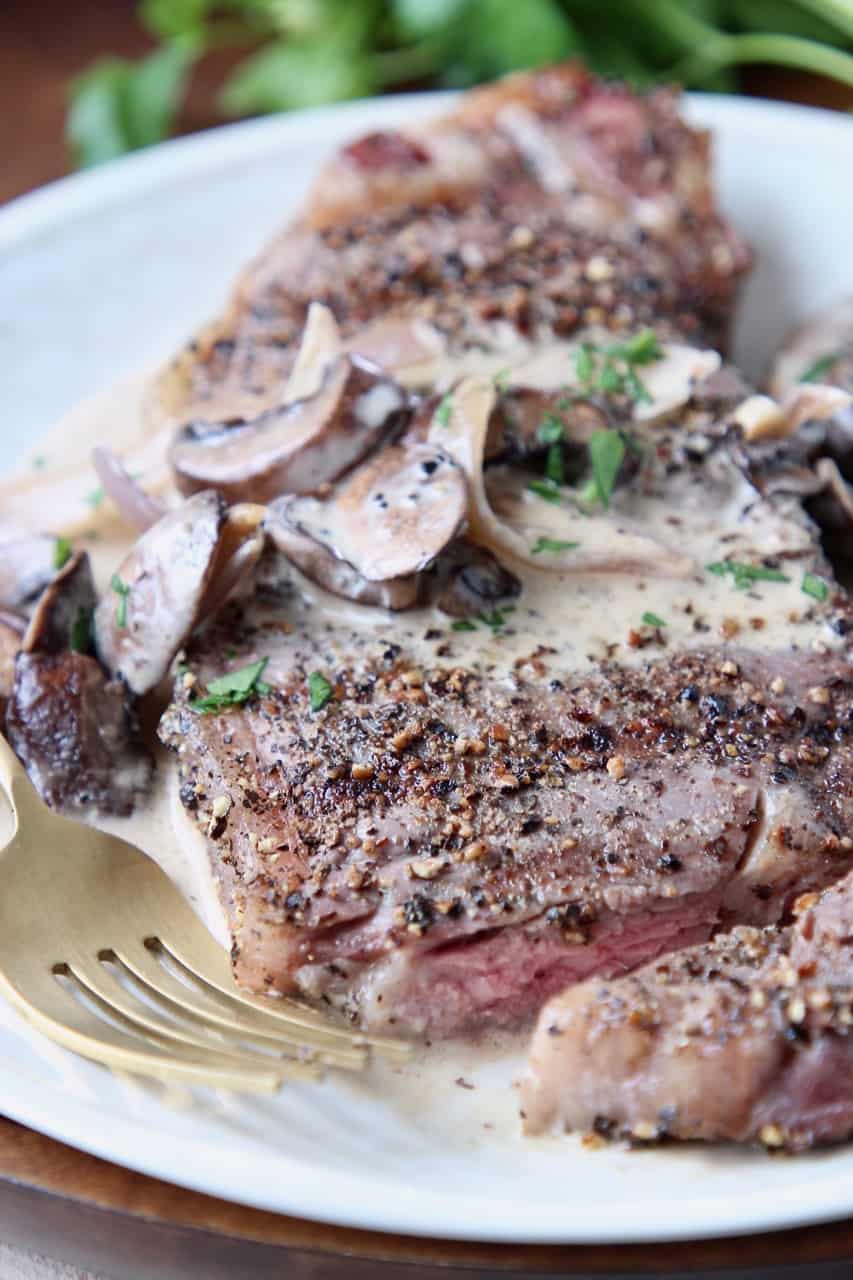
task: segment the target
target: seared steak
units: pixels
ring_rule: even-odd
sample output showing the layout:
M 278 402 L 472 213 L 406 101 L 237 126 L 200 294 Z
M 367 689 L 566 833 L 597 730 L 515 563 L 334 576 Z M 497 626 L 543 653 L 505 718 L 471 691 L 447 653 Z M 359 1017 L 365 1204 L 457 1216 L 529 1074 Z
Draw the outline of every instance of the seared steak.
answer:
M 284 230 L 244 274 L 223 316 L 195 339 L 159 383 L 160 406 L 179 420 L 250 418 L 279 400 L 311 301 L 326 302 L 357 351 L 391 368 L 421 363 L 435 340 L 451 350 L 505 347 L 509 336 L 534 338 L 600 324 L 621 332 L 648 323 L 723 348 L 739 280 L 749 262 L 748 251 L 713 205 L 707 135 L 687 127 L 677 114 L 678 96 L 666 89 L 643 96 L 596 81 L 578 66 L 566 66 L 511 78 L 466 96 L 457 110 L 425 127 L 372 135 L 345 147 L 322 172 L 301 217 Z
M 853 873 L 821 896 L 807 894 L 796 903 L 797 922 L 788 928 L 738 928 L 712 942 L 650 964 L 633 976 L 612 983 L 588 982 L 550 1001 L 541 1014 L 522 1091 L 522 1112 L 528 1133 L 556 1126 L 648 1140 L 667 1136 L 685 1139 L 752 1141 L 795 1150 L 851 1137 L 853 1126 Z

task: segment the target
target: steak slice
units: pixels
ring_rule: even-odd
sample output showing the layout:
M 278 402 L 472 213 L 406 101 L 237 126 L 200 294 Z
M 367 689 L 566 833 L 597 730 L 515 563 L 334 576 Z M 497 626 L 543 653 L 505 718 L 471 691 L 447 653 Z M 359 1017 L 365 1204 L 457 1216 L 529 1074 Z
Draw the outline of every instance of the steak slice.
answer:
M 646 1140 L 666 1136 L 684 1139 L 751 1141 L 797 1150 L 851 1137 L 853 1126 L 853 873 L 821 895 L 807 894 L 795 904 L 796 923 L 786 928 L 738 928 L 707 945 L 688 949 L 613 983 L 587 982 L 559 996 L 543 1009 L 533 1042 L 527 1075 L 521 1088 L 525 1130 L 535 1134 L 549 1128 L 589 1129 Z
M 660 953 L 707 938 L 720 922 L 776 922 L 798 894 L 837 880 L 853 859 L 853 681 L 849 662 L 840 654 L 752 652 L 725 647 L 689 650 L 636 667 L 602 666 L 573 683 L 551 679 L 545 661 L 480 670 L 454 662 L 446 632 L 434 641 L 434 661 L 414 667 L 406 648 L 383 639 L 380 631 L 320 619 L 285 586 L 230 608 L 192 644 L 174 702 L 161 723 L 161 737 L 178 755 L 183 801 L 205 833 L 231 927 L 236 977 L 253 991 L 302 992 L 337 1004 L 365 1027 L 444 1034 L 522 1021 L 560 988 L 594 974 L 617 975 Z M 252 705 L 210 716 L 190 709 L 191 689 L 223 671 L 265 657 L 268 689 Z M 325 671 L 332 693 L 326 705 L 312 711 L 310 674 Z
M 321 173 L 302 214 L 271 243 L 240 279 L 224 314 L 194 339 L 160 380 L 157 395 L 165 413 L 177 420 L 250 418 L 278 401 L 312 300 L 327 303 L 354 349 L 393 369 L 424 358 L 421 325 L 449 351 L 504 348 L 510 338 L 540 340 L 548 332 L 565 335 L 583 326 L 604 325 L 622 331 L 648 324 L 723 348 L 739 282 L 750 255 L 713 204 L 709 135 L 688 127 L 678 116 L 678 96 L 666 89 L 639 96 L 570 65 L 516 76 L 465 96 L 456 110 L 424 127 L 371 135 L 343 148 Z

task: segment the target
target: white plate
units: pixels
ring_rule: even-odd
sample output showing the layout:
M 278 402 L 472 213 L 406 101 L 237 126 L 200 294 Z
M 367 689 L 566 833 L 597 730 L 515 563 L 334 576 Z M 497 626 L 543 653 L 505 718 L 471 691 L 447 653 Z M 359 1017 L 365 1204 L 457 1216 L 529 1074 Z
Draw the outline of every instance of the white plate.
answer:
M 40 1041 L 5 1007 L 0 1006 L 0 1096 L 5 1114 L 88 1151 L 195 1189 L 278 1211 L 361 1227 L 465 1238 L 552 1242 L 608 1242 L 684 1238 L 767 1229 L 827 1219 L 853 1213 L 853 1148 L 788 1160 L 730 1150 L 584 1151 L 574 1139 L 522 1142 L 515 1135 L 510 1081 L 518 1059 L 462 1051 L 397 1078 L 335 1079 L 259 1101 L 200 1095 L 182 1107 L 163 1105 L 152 1092 L 127 1084 Z M 297 203 L 318 161 L 341 140 L 364 130 L 413 119 L 436 110 L 437 97 L 423 96 L 367 102 L 232 127 L 169 144 L 26 197 L 0 212 L 0 465 L 7 466 L 75 402 L 127 372 L 163 358 L 220 304 L 232 275 Z M 846 117 L 767 103 L 710 97 L 693 99 L 691 113 L 716 131 L 723 205 L 760 252 L 739 322 L 737 355 L 754 375 L 788 326 L 807 311 L 853 290 L 850 213 L 853 202 L 853 125 Z M 477 1087 L 467 1091 L 453 1082 L 460 1074 Z

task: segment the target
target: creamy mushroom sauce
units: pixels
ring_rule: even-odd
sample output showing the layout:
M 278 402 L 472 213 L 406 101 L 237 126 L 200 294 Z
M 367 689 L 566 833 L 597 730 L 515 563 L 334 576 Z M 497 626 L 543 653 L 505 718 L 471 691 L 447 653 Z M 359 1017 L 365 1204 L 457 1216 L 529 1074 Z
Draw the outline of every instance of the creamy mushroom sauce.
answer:
M 708 573 L 704 566 L 727 557 L 753 563 L 763 556 L 807 549 L 806 533 L 780 503 L 775 524 L 764 513 L 759 531 L 750 512 L 755 493 L 744 479 L 733 482 L 723 504 L 709 500 L 704 486 L 684 484 L 676 502 L 670 485 L 665 498 L 640 493 L 630 486 L 614 491 L 607 518 L 583 516 L 567 498 L 555 506 L 526 488 L 534 473 L 497 466 L 488 470 L 487 490 L 493 509 L 533 546 L 540 536 L 579 542 L 578 556 L 594 534 L 596 550 L 619 552 L 618 529 L 632 526 L 682 556 L 683 530 L 689 530 L 692 565 L 686 573 L 663 577 L 634 572 L 554 572 L 518 562 L 508 564 L 524 585 L 501 627 L 477 621 L 475 631 L 454 630 L 452 620 L 433 606 L 395 613 L 354 604 L 331 595 L 291 568 L 294 589 L 287 621 L 316 633 L 332 622 L 351 645 L 389 639 L 406 647 L 416 664 L 459 663 L 485 672 L 535 662 L 555 679 L 607 659 L 631 665 L 665 657 L 667 649 L 705 645 L 738 636 L 752 647 L 836 648 L 844 642 L 828 627 L 829 609 L 802 593 L 799 561 L 792 559 L 787 583 L 758 581 L 748 590 L 736 590 L 731 578 Z M 98 481 L 87 459 L 91 448 L 106 440 L 151 493 L 168 494 L 169 482 L 163 461 L 168 433 L 151 434 L 145 411 L 146 376 L 129 380 L 73 411 L 39 447 L 38 459 L 0 487 L 2 520 L 35 531 L 62 533 L 90 552 L 101 592 L 136 539 L 108 503 L 92 499 Z M 158 748 L 158 780 L 148 804 L 129 819 L 103 819 L 98 824 L 123 835 L 147 850 L 181 887 L 217 936 L 227 936 L 201 837 L 184 815 L 169 758 Z M 404 380 L 411 386 L 451 386 L 462 374 L 501 375 L 503 382 L 552 389 L 571 383 L 573 344 L 516 344 L 497 354 L 470 353 L 461 360 L 407 369 Z M 692 379 L 712 372 L 720 362 L 714 353 L 686 353 L 681 347 L 654 368 L 653 403 L 642 412 L 648 420 L 687 400 Z M 666 626 L 644 624 L 643 613 L 655 614 Z

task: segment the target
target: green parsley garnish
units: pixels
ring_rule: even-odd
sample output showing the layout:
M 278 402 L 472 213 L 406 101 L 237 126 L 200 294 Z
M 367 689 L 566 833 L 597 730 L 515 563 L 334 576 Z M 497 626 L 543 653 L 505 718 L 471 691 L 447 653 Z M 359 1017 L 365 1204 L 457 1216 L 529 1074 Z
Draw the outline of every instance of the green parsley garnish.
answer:
M 319 711 L 326 705 L 333 695 L 333 688 L 329 681 L 318 671 L 312 671 L 308 677 L 308 686 L 310 701 L 310 707 L 313 712 Z
M 642 614 L 642 622 L 647 625 L 656 628 L 666 627 L 667 623 L 657 615 L 651 611 L 647 611 Z
M 757 581 L 789 582 L 790 578 L 777 569 L 726 560 L 706 565 L 708 571 L 721 577 L 731 573 L 736 589 L 748 589 L 751 584 Z
M 111 580 L 111 588 L 119 597 L 119 601 L 116 608 L 115 619 L 116 625 L 121 629 L 126 628 L 127 624 L 127 604 L 128 598 L 131 592 L 131 587 L 123 582 L 117 574 L 114 574 Z
M 87 495 L 85 500 L 88 505 L 94 509 L 99 508 L 103 502 L 105 496 L 103 488 L 98 486 Z
M 69 646 L 73 652 L 82 653 L 89 653 L 92 647 L 93 633 L 93 614 L 91 609 L 80 607 L 70 629 Z
M 546 478 L 554 484 L 561 487 L 565 481 L 565 471 L 562 444 L 556 443 L 550 445 L 547 453 L 545 470 Z
M 515 606 L 511 605 L 507 605 L 500 608 L 496 608 L 490 613 L 481 612 L 477 615 L 478 619 L 495 632 L 501 629 L 506 623 L 507 619 L 507 615 L 515 611 Z
M 556 554 L 579 547 L 580 543 L 576 542 L 556 539 L 540 536 L 534 545 L 531 549 L 531 553 L 535 555 L 547 552 Z
M 642 366 L 661 359 L 664 353 L 653 330 L 644 329 L 625 342 L 602 347 L 590 342 L 582 343 L 575 355 L 575 373 L 582 391 L 586 394 L 601 392 L 607 395 L 625 395 L 637 402 L 651 402 L 651 397 L 636 371 L 637 366 Z
M 60 571 L 72 556 L 72 547 L 70 541 L 65 537 L 61 535 L 55 539 L 53 562 L 55 568 Z
M 451 624 L 451 630 L 458 632 L 471 632 L 477 630 L 476 624 L 467 619 L 458 619 Z
M 452 395 L 448 392 L 442 399 L 436 409 L 434 415 L 434 421 L 440 426 L 446 428 L 450 423 L 452 412 Z
M 565 474 L 562 445 L 563 435 L 563 423 L 555 414 L 551 413 L 545 415 L 536 432 L 538 441 L 549 446 L 546 461 L 545 472 L 547 479 L 557 485 L 562 485 L 565 480 Z
M 215 713 L 242 705 L 253 695 L 269 693 L 271 687 L 260 679 L 269 659 L 265 657 L 247 666 L 214 679 L 208 683 L 206 696 L 190 701 L 188 705 L 191 711 L 202 714 Z
M 503 368 L 494 375 L 492 380 L 494 388 L 500 393 L 506 392 L 511 374 L 511 369 L 507 368 Z
M 593 481 L 584 492 L 584 497 L 597 499 L 605 509 L 608 509 L 615 482 L 625 454 L 625 442 L 619 431 L 608 429 L 593 432 L 589 441 L 589 450 L 593 472 Z
M 557 504 L 561 501 L 561 497 L 558 484 L 551 479 L 545 479 L 543 480 L 534 480 L 529 482 L 527 488 L 542 498 L 552 503 Z
M 803 577 L 801 585 L 801 590 L 806 594 L 821 602 L 825 600 L 829 593 L 829 585 L 824 579 L 812 573 L 806 572 Z
M 817 359 L 804 370 L 799 379 L 799 383 L 807 383 L 820 382 L 822 378 L 842 357 L 842 352 L 830 352 Z
M 563 438 L 563 424 L 557 415 L 550 413 L 545 415 L 537 429 L 536 435 L 539 442 L 550 445 L 561 442 Z

